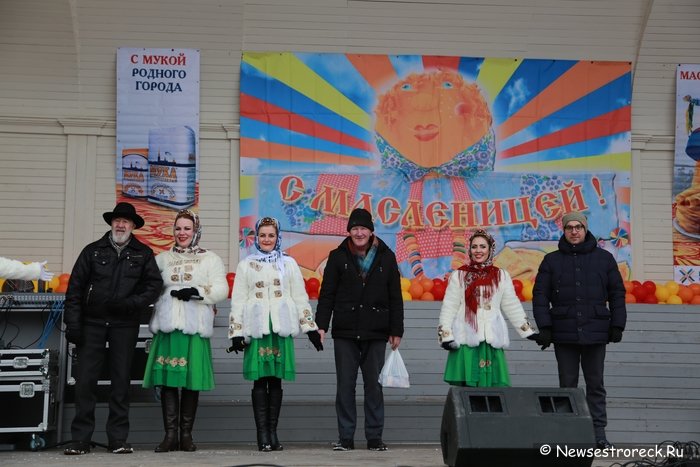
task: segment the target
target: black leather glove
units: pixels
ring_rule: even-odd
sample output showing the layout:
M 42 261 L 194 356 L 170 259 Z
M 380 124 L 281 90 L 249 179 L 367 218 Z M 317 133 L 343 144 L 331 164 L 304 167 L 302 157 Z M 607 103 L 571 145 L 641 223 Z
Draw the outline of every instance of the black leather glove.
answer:
M 612 343 L 619 343 L 622 339 L 623 329 L 622 329 L 618 327 L 611 327 L 609 330 L 609 342 Z
M 183 301 L 188 301 L 194 296 L 198 296 L 198 290 L 193 287 L 188 287 L 190 288 L 185 288 L 177 290 L 171 290 L 170 295 Z
M 545 350 L 551 345 L 552 341 L 552 337 L 551 328 L 540 328 L 538 336 L 536 340 L 536 343 L 541 346 L 541 350 Z
M 65 331 L 65 336 L 67 341 L 79 347 L 82 343 L 82 331 L 80 327 L 67 327 Z
M 539 337 L 539 333 L 535 333 L 526 337 L 528 340 L 537 341 L 537 340 Z
M 232 351 L 236 353 L 236 354 L 240 351 L 244 351 L 244 350 L 246 346 L 244 339 L 244 337 L 240 336 L 231 339 L 231 345 L 227 351 L 230 352 Z
M 452 341 L 446 342 L 442 342 L 441 345 L 442 348 L 449 351 L 458 349 L 459 348 L 459 344 L 457 344 L 454 340 Z
M 316 330 L 312 330 L 307 333 L 307 336 L 317 351 L 322 351 L 323 349 L 323 345 L 321 341 L 321 337 L 318 331 Z

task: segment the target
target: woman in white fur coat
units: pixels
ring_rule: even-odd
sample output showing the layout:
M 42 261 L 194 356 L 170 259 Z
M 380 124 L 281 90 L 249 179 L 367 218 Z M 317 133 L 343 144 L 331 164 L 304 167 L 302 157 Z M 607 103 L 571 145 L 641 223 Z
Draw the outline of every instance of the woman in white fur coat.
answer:
M 439 317 L 438 338 L 442 347 L 449 351 L 443 380 L 452 385 L 480 387 L 511 386 L 504 349 L 510 345 L 508 330 L 503 316 L 504 314 L 521 337 L 534 340 L 535 333 L 515 292 L 511 278 L 508 272 L 493 265 L 495 239 L 484 230 L 478 229 L 470 236 L 468 253 L 471 262 L 451 273 Z
M 199 392 L 214 389 L 214 377 L 210 339 L 213 333 L 215 310 L 214 305 L 228 297 L 228 286 L 224 263 L 218 255 L 198 246 L 202 231 L 198 215 L 188 210 L 180 210 L 175 219 L 174 230 L 175 246 L 157 255 L 156 261 L 164 282 L 163 292 L 156 304 L 150 324 L 154 337 L 146 367 L 143 386 L 148 387 L 160 386 L 165 434 L 164 440 L 156 447 L 155 452 L 165 452 L 178 450 L 195 451 L 196 447 L 192 438 L 192 430 L 198 404 Z
M 281 380 L 295 380 L 295 360 L 293 337 L 304 332 L 318 351 L 323 349 L 300 269 L 296 261 L 281 251 L 281 235 L 279 223 L 274 217 L 264 217 L 256 222 L 255 246 L 258 252 L 250 255 L 240 262 L 237 268 L 232 294 L 228 336 L 232 339 L 231 350 L 237 351 L 244 350 L 243 375 L 245 379 L 254 381 L 251 397 L 257 431 L 258 450 L 266 452 L 283 449 L 276 432 L 282 400 Z

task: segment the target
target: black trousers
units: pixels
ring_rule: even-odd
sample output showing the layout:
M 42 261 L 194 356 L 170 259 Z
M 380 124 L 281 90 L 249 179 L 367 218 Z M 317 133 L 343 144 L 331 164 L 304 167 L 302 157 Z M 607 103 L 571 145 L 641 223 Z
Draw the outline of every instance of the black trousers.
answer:
M 83 343 L 78 348 L 78 371 L 75 388 L 76 413 L 71 426 L 72 440 L 87 442 L 91 441 L 95 426 L 95 408 L 97 400 L 97 389 L 99 377 L 107 353 L 109 360 L 109 377 L 111 381 L 109 403 L 109 414 L 106 426 L 108 441 L 110 445 L 127 440 L 129 429 L 129 393 L 131 368 L 139 331 L 139 326 L 117 327 L 107 325 L 83 325 Z M 109 342 L 109 351 L 105 348 Z
M 606 401 L 606 391 L 604 385 L 604 363 L 606 351 L 606 344 L 583 345 L 575 344 L 554 344 L 556 360 L 557 358 L 560 387 L 565 388 L 573 388 L 578 386 L 579 374 L 579 364 L 583 372 L 586 385 L 586 399 L 593 422 L 596 438 L 605 438 L 605 428 L 607 424 Z
M 384 361 L 386 342 L 382 340 L 373 340 L 361 341 L 352 339 L 334 338 L 334 351 L 336 370 L 337 388 L 335 401 L 338 424 L 339 438 L 345 440 L 353 440 L 357 422 L 356 405 L 356 389 L 358 369 L 361 369 L 364 383 L 364 396 L 365 436 L 367 440 L 381 439 L 384 425 L 384 404 L 382 387 L 378 380 Z

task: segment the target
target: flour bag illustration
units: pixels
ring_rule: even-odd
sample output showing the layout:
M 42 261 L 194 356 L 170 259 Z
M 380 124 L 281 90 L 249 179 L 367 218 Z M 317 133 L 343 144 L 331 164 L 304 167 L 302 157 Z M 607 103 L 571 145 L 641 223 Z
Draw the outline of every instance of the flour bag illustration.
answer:
M 196 175 L 196 155 L 195 132 L 188 126 L 181 127 L 150 129 L 149 134 L 148 161 L 149 165 L 148 190 L 148 198 L 150 202 L 166 206 L 175 209 L 181 209 L 193 205 L 195 201 Z
M 149 165 L 148 167 L 148 148 L 130 148 L 122 150 L 122 193 L 126 196 L 143 199 L 147 198 Z

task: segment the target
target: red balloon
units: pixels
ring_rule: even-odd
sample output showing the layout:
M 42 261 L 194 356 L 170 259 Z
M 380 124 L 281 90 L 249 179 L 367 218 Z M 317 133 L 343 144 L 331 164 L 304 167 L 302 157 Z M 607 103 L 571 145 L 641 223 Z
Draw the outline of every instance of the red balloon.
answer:
M 653 281 L 647 280 L 649 281 L 645 281 L 642 285 L 645 289 L 646 290 L 648 295 L 652 295 L 655 294 L 656 289 L 656 285 Z
M 309 299 L 312 300 L 317 300 L 319 297 L 319 295 L 317 291 L 311 291 L 313 292 L 308 292 Z
M 644 301 L 644 303 L 649 304 L 658 304 L 658 300 L 655 295 L 651 294 L 648 294 L 650 295 L 647 295 Z
M 519 295 L 521 294 L 523 289 L 523 285 L 522 281 L 518 279 L 515 279 L 511 282 L 513 282 L 513 284 L 516 294 Z
M 633 280 L 632 283 L 635 287 L 640 286 L 642 286 L 642 283 L 641 282 L 637 280 Z
M 228 298 L 231 298 L 232 294 L 233 285 L 235 278 L 235 272 L 230 272 L 226 274 L 226 279 L 228 283 L 229 287 Z
M 306 286 L 307 292 L 318 292 L 320 288 L 320 280 L 314 277 L 312 277 L 306 280 Z
M 433 294 L 434 300 L 439 301 L 443 300 L 445 295 L 446 287 L 446 283 L 440 279 L 435 278 L 433 281 L 434 284 L 431 293 Z
M 642 286 L 640 285 L 634 287 L 632 293 L 635 297 L 637 303 L 644 303 L 648 293 L 646 289 Z

